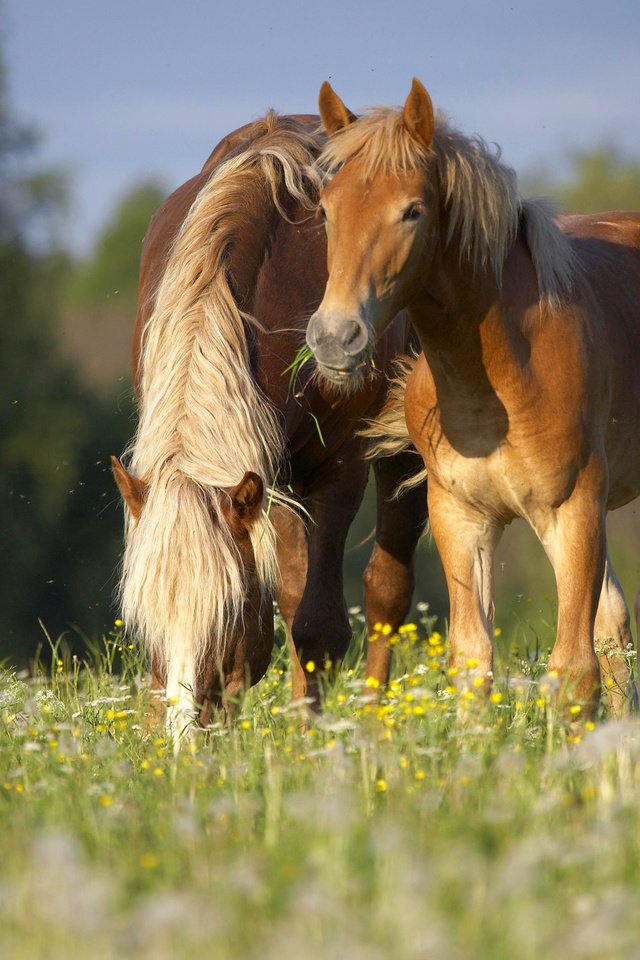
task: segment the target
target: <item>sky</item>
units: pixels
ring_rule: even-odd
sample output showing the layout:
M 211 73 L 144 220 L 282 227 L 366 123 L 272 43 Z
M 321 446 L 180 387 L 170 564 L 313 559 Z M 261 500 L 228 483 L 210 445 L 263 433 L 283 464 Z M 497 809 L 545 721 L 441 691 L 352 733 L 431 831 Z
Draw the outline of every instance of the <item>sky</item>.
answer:
M 609 141 L 631 156 L 640 156 L 640 0 L 440 0 L 315 0 L 101 0 L 0 0 L 0 40 L 7 68 L 10 102 L 15 116 L 36 126 L 41 137 L 36 165 L 68 171 L 73 201 L 67 240 L 76 254 L 85 255 L 124 192 L 148 176 L 159 180 L 168 192 L 195 173 L 221 137 L 272 107 L 281 112 L 316 112 L 318 87 L 326 78 L 354 112 L 373 104 L 402 104 L 415 74 L 428 87 L 434 101 L 460 129 L 500 144 L 505 160 L 523 174 L 539 163 L 558 168 L 570 151 Z

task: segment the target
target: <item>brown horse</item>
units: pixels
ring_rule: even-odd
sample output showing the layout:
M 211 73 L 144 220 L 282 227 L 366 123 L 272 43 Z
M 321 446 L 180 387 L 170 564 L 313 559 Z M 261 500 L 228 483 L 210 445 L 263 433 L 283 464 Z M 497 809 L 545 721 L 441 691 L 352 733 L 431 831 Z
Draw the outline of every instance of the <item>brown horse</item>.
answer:
M 403 109 L 377 108 L 357 120 L 326 83 L 320 93 L 320 111 L 330 140 L 319 161 L 328 176 L 321 200 L 327 226 L 329 279 L 323 301 L 309 324 L 307 338 L 322 371 L 348 382 L 397 312 L 406 307 L 424 350 L 407 380 L 405 399 L 406 426 L 426 465 L 431 526 L 445 570 L 450 600 L 451 664 L 460 666 L 473 657 L 488 687 L 492 675 L 493 553 L 505 525 L 517 516 L 528 520 L 554 566 L 558 597 L 557 636 L 548 667 L 560 675 L 563 700 L 572 695 L 586 705 L 583 716 L 592 714 L 599 700 L 600 672 L 619 694 L 612 705 L 619 708 L 629 680 L 623 651 L 631 641 L 626 604 L 606 554 L 605 513 L 632 500 L 640 491 L 640 215 L 625 213 L 557 217 L 545 202 L 520 199 L 513 174 L 479 138 L 466 138 L 433 111 L 427 90 L 415 79 Z
M 360 504 L 366 483 L 365 440 L 357 433 L 366 418 L 380 409 L 386 394 L 385 372 L 407 338 L 407 318 L 398 317 L 376 347 L 376 374 L 363 376 L 348 396 L 317 378 L 308 363 L 292 385 L 287 370 L 303 341 L 306 322 L 320 300 L 326 280 L 326 240 L 316 213 L 318 180 L 312 166 L 320 148 L 317 117 L 279 117 L 272 113 L 223 139 L 199 173 L 173 193 L 153 219 L 143 247 L 133 361 L 140 420 L 127 470 L 114 458 L 115 476 L 129 510 L 121 589 L 125 620 L 145 641 L 151 656 L 154 687 L 167 687 L 168 721 L 176 741 L 200 704 L 200 722 L 209 722 L 212 704 L 232 702 L 248 680 L 256 682 L 267 669 L 273 642 L 272 596 L 275 591 L 293 643 L 293 696 L 318 699 L 318 671 L 302 665 L 342 659 L 351 636 L 343 595 L 342 561 L 347 532 Z M 407 612 L 413 587 L 413 552 L 425 521 L 424 493 L 392 501 L 394 486 L 411 468 L 411 455 L 375 466 L 378 510 L 376 540 L 365 576 L 365 612 L 370 629 L 377 620 L 399 626 Z M 382 684 L 387 678 L 389 653 L 381 643 L 369 644 L 367 670 Z M 305 507 L 306 524 L 292 504 Z

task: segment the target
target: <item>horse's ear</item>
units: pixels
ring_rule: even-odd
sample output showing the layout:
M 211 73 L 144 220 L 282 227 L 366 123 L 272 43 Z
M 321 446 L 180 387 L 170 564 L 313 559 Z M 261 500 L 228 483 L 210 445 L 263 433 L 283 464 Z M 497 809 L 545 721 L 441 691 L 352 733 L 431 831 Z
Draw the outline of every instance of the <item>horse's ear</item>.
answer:
M 122 465 L 117 457 L 111 456 L 111 464 L 114 478 L 125 503 L 127 504 L 135 521 L 138 521 L 147 494 L 148 488 L 147 484 L 143 481 L 129 473 Z
M 241 524 L 248 531 L 260 514 L 262 507 L 264 488 L 263 481 L 257 473 L 247 471 L 239 484 L 229 491 L 234 511 Z
M 404 106 L 403 115 L 404 125 L 412 137 L 419 143 L 427 149 L 431 148 L 434 130 L 434 118 L 432 102 L 428 92 L 420 81 L 414 77 L 412 81 L 412 87 Z
M 351 112 L 333 90 L 328 81 L 324 81 L 320 89 L 319 98 L 319 111 L 322 122 L 329 137 L 331 137 L 336 133 L 356 120 L 356 115 Z

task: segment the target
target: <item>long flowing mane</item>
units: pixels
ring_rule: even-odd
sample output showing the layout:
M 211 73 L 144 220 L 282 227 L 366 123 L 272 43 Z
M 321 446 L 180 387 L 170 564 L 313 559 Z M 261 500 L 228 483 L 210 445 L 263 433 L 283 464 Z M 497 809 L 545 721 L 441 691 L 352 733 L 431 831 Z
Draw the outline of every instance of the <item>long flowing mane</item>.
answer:
M 409 133 L 403 121 L 402 109 L 375 107 L 334 135 L 322 150 L 318 163 L 327 176 L 357 156 L 363 164 L 365 178 L 370 179 L 378 173 L 401 175 L 421 167 L 432 169 L 447 215 L 444 243 L 458 242 L 461 257 L 466 258 L 476 267 L 490 267 L 500 283 L 504 260 L 522 221 L 537 275 L 541 300 L 554 303 L 570 290 L 577 265 L 571 244 L 557 226 L 552 205 L 544 200 L 522 199 L 518 193 L 515 172 L 502 162 L 499 150 L 492 150 L 481 137 L 466 136 L 452 127 L 441 112 L 436 112 L 434 135 L 431 150 L 427 152 Z
M 238 483 L 247 469 L 259 474 L 268 486 L 274 483 L 284 444 L 273 411 L 256 386 L 250 368 L 245 324 L 252 322 L 236 302 L 228 273 L 229 252 L 237 242 L 251 243 L 257 219 L 283 210 L 288 196 L 312 209 L 317 196 L 317 176 L 311 168 L 318 143 L 300 123 L 271 113 L 256 123 L 251 144 L 216 168 L 193 203 L 175 239 L 143 334 L 138 429 L 130 450 L 130 470 L 148 484 L 148 494 L 137 526 L 128 524 L 121 588 L 122 608 L 128 623 L 139 632 L 151 653 L 167 664 L 167 695 L 177 697 L 186 713 L 189 702 L 181 688 L 195 685 L 195 674 L 205 654 L 213 652 L 221 666 L 227 640 L 243 612 L 244 573 L 238 550 L 226 523 L 220 519 L 226 489 Z M 266 510 L 251 534 L 258 575 L 265 591 L 270 590 L 276 575 L 275 535 Z

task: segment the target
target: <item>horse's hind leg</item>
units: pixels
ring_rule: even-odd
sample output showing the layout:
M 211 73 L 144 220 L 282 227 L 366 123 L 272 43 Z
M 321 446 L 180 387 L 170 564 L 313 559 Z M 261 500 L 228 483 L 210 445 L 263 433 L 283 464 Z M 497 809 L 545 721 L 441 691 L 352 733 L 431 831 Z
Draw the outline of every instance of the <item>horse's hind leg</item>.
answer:
M 281 507 L 273 507 L 272 518 L 278 539 L 278 555 L 279 577 L 276 593 L 279 609 L 285 624 L 291 657 L 292 681 L 292 697 L 294 701 L 302 699 L 306 692 L 306 681 L 304 671 L 300 663 L 292 635 L 293 621 L 303 595 L 307 579 L 308 553 L 307 535 L 304 521 L 299 514 Z
M 400 482 L 415 473 L 422 465 L 416 453 L 405 453 L 374 462 L 377 508 L 375 545 L 364 575 L 364 606 L 369 638 L 367 649 L 366 674 L 382 686 L 388 682 L 391 652 L 385 636 L 373 630 L 377 623 L 390 625 L 392 632 L 396 632 L 408 613 L 414 588 L 414 557 L 417 544 L 427 522 L 426 481 L 407 490 L 398 498 L 393 497 Z
M 603 682 L 605 702 L 611 716 L 620 716 L 627 710 L 633 699 L 627 654 L 633 647 L 629 613 L 620 585 L 607 555 L 605 570 L 595 621 L 594 633 L 596 653 L 599 659 L 601 676 Z

